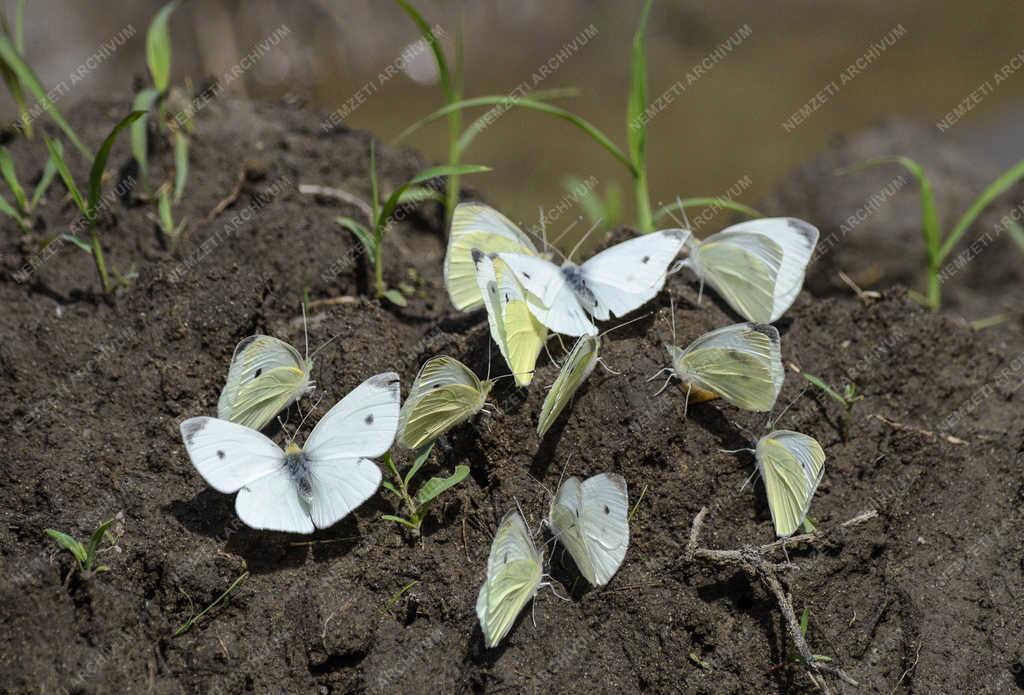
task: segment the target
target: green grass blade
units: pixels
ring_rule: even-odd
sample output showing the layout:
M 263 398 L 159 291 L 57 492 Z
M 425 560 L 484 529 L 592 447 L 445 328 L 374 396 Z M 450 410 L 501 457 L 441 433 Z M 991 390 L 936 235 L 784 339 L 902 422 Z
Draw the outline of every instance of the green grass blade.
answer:
M 374 236 L 370 230 L 364 225 L 350 217 L 340 216 L 335 218 L 336 223 L 353 233 L 362 245 L 371 258 L 375 255 L 376 241 Z
M 394 522 L 407 527 L 411 529 L 416 530 L 419 528 L 417 524 L 398 516 L 387 514 L 385 514 L 380 517 L 382 520 L 386 520 Z
M 64 233 L 60 237 L 72 243 L 79 248 L 92 256 L 93 250 L 89 242 L 75 235 Z
M 217 606 L 225 600 L 237 586 L 249 576 L 249 572 L 245 571 L 216 599 L 208 606 L 198 613 L 191 617 L 173 633 L 173 637 L 177 637 L 186 632 L 197 622 L 211 610 Z
M 696 197 L 681 200 L 664 206 L 657 211 L 654 216 L 655 223 L 659 223 L 672 212 L 691 208 L 716 207 L 727 209 L 752 218 L 758 218 L 763 216 L 760 212 L 751 207 L 725 198 L 711 197 Z
M 14 41 L 15 47 L 20 54 L 24 54 L 24 17 L 26 4 L 27 0 L 18 0 L 16 5 L 15 14 Z
M 87 211 L 86 202 L 76 184 L 67 166 L 63 156 L 63 149 L 59 141 L 50 140 L 44 132 L 42 136 L 50 152 L 50 159 L 54 164 L 58 173 L 79 209 L 84 215 Z
M 0 196 L 0 213 L 1 213 L 15 220 L 20 226 L 25 227 L 28 223 L 6 199 Z
M 1020 251 L 1024 254 L 1024 228 L 1018 222 L 1011 221 L 1006 230 L 1010 237 L 1017 246 Z
M 995 199 L 1018 182 L 1024 177 L 1024 159 L 1010 168 L 989 185 L 973 202 L 968 209 L 957 222 L 948 236 L 943 242 L 938 255 L 939 264 L 948 256 L 982 211 Z
M 174 133 L 174 157 L 175 163 L 174 194 L 173 198 L 175 203 L 180 202 L 184 192 L 187 180 L 189 168 L 189 140 L 187 135 L 183 131 L 177 130 Z
M 60 113 L 35 75 L 8 38 L 0 35 L 0 58 L 17 77 L 20 83 L 30 91 L 42 107 L 46 111 L 74 145 L 88 160 L 92 160 L 93 156 L 89 149 L 81 142 L 77 135 Z
M 527 98 L 513 100 L 507 96 L 496 96 L 492 95 L 462 100 L 442 107 L 404 130 L 395 140 L 400 141 L 422 127 L 444 116 L 453 111 L 484 106 L 492 106 L 504 104 L 510 107 L 523 108 L 549 114 L 567 121 L 587 134 L 623 164 L 634 177 L 638 173 L 628 157 L 601 131 L 583 118 L 567 110 L 553 105 Z
M 397 188 L 389 197 L 382 207 L 379 213 L 379 226 L 382 233 L 384 226 L 397 208 L 399 201 L 405 190 L 412 186 L 425 182 L 437 177 L 470 174 L 491 171 L 490 167 L 479 165 L 441 165 L 423 170 Z
M 380 214 L 380 208 L 379 189 L 376 166 L 375 149 L 375 142 L 371 140 L 370 147 L 370 172 L 371 194 L 372 224 L 374 224 L 378 233 L 381 232 L 379 228 L 381 223 Z
M 499 116 L 492 115 L 492 108 L 477 119 L 464 131 L 457 144 L 457 149 L 460 154 L 464 153 L 473 140 Z M 530 98 L 536 101 L 545 101 L 551 99 L 574 97 L 580 95 L 580 90 L 576 88 L 556 88 L 548 90 L 540 90 L 530 93 Z
M 638 229 L 643 232 L 652 231 L 654 227 L 651 210 L 647 178 L 645 146 L 646 146 L 646 124 L 641 119 L 647 107 L 646 66 L 646 28 L 653 0 L 647 0 L 643 8 L 633 40 L 630 69 L 630 82 L 626 116 L 628 145 L 633 166 Z
M 22 214 L 27 214 L 30 210 L 28 201 L 25 192 L 18 179 L 13 160 L 9 152 L 6 147 L 0 147 L 0 174 L 10 189 L 15 199 L 17 205 Z
M 922 233 L 929 251 L 929 257 L 938 257 L 940 237 L 939 225 L 932 187 L 930 181 L 922 168 L 916 161 L 904 156 L 885 156 L 866 161 L 841 170 L 837 173 L 843 174 L 852 173 L 868 168 L 890 163 L 897 163 L 904 167 L 916 180 L 920 189 Z
M 401 497 L 401 494 L 397 488 L 390 482 L 385 480 L 381 484 L 384 488 L 388 490 L 397 496 Z
M 414 461 L 410 469 L 407 473 L 404 479 L 404 486 L 408 489 L 412 480 L 428 459 L 435 443 L 431 443 L 417 451 Z
M 87 549 L 86 556 L 85 570 L 88 571 L 92 569 L 99 546 L 103 539 L 108 529 L 113 523 L 113 518 L 102 523 L 94 532 L 90 538 Z
M 832 398 L 845 407 L 847 406 L 847 402 L 845 398 L 822 379 L 806 372 L 801 372 L 804 378 L 810 383 L 823 391 Z
M 413 204 L 428 201 L 444 202 L 444 196 L 437 190 L 427 187 L 412 186 L 406 189 L 399 200 L 399 204 Z
M 468 476 L 470 470 L 468 466 L 460 464 L 456 466 L 455 470 L 452 475 L 446 478 L 440 478 L 436 477 L 427 481 L 419 490 L 416 497 L 417 501 L 420 505 L 425 505 L 447 490 L 458 484 Z
M 155 89 L 147 88 L 139 91 L 133 102 L 132 110 L 148 112 L 145 116 L 141 117 L 131 125 L 130 137 L 132 154 L 138 165 L 143 189 L 148 193 L 149 189 L 148 162 L 148 113 L 156 103 L 159 94 Z
M 146 45 L 147 64 L 154 86 L 159 93 L 164 93 L 169 85 L 171 61 L 171 44 L 169 30 L 169 17 L 178 5 L 178 0 L 173 0 L 162 7 L 158 12 L 150 24 L 147 32 Z
M 438 70 L 441 87 L 447 99 L 452 97 L 452 86 L 449 68 L 442 48 L 439 41 L 434 36 L 429 25 L 420 13 L 406 0 L 395 0 L 418 27 L 422 37 L 428 44 L 432 51 Z
M 90 171 L 88 193 L 88 208 L 90 214 L 94 214 L 100 199 L 103 173 L 112 148 L 120 132 L 145 115 L 146 111 L 133 111 L 116 124 L 100 146 Z
M 44 532 L 55 540 L 60 546 L 72 553 L 80 566 L 84 566 L 87 558 L 87 552 L 85 546 L 76 539 L 69 535 L 60 531 L 47 528 Z
M 30 208 L 35 209 L 48 189 L 57 173 L 57 168 L 52 157 L 48 157 L 40 180 L 34 190 L 30 203 Z M 63 147 L 61 141 L 55 141 L 54 145 L 63 157 Z

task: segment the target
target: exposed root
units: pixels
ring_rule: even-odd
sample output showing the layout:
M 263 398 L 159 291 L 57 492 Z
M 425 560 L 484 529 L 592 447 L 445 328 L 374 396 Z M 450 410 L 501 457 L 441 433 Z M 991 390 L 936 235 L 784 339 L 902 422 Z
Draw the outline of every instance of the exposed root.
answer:
M 941 439 L 955 445 L 966 445 L 966 441 L 951 435 L 945 434 L 937 434 L 931 431 L 907 425 L 877 414 L 871 414 L 867 417 L 876 419 L 897 430 L 917 433 L 931 439 Z
M 207 225 L 223 212 L 239 198 L 247 175 L 248 167 L 243 165 L 238 175 L 235 185 L 228 195 L 221 199 L 202 220 L 201 226 Z
M 773 553 L 791 544 L 814 543 L 826 540 L 837 532 L 870 520 L 877 516 L 877 510 L 866 511 L 833 528 L 783 539 L 758 547 L 751 546 L 732 550 L 721 550 L 698 547 L 699 538 L 708 508 L 704 506 L 694 518 L 685 557 L 691 561 L 695 559 L 711 564 L 738 566 L 748 574 L 761 580 L 774 596 L 782 614 L 788 631 L 811 680 L 825 693 L 832 693 L 824 676 L 830 675 L 852 686 L 858 686 L 857 682 L 840 668 L 815 657 L 806 642 L 800 628 L 800 624 L 793 610 L 791 599 L 778 577 L 777 573 L 795 567 L 795 563 L 774 561 L 768 557 Z
M 299 184 L 299 192 L 303 194 L 326 198 L 331 198 L 350 205 L 357 208 L 365 215 L 368 220 L 373 221 L 373 213 L 370 205 L 357 196 L 341 189 L 313 184 Z

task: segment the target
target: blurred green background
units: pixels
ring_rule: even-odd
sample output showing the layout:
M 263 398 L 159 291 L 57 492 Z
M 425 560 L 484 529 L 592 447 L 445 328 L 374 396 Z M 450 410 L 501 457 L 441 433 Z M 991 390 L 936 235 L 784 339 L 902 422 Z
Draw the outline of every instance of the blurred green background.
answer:
M 652 203 L 694 196 L 719 195 L 747 176 L 750 183 L 738 200 L 752 204 L 787 171 L 820 150 L 834 135 L 865 128 L 881 117 L 902 113 L 934 124 L 1023 49 L 1024 3 L 998 0 L 984 2 L 860 0 L 716 1 L 656 0 L 648 32 L 648 92 L 652 101 L 679 80 L 745 25 L 750 33 L 651 120 L 647 138 Z M 443 104 L 428 52 L 423 52 L 402 72 L 380 84 L 379 76 L 419 36 L 415 27 L 394 3 L 383 1 L 224 1 L 186 2 L 172 18 L 174 83 L 221 76 L 275 29 L 286 24 L 290 33 L 228 87 L 229 91 L 259 99 L 295 96 L 326 113 L 344 105 L 370 82 L 374 90 L 343 122 L 389 141 L 407 126 Z M 414 3 L 431 23 L 443 27 L 442 45 L 451 56 L 460 15 L 465 26 L 465 95 L 507 94 L 591 25 L 597 32 L 537 88 L 580 87 L 582 96 L 558 102 L 592 121 L 625 150 L 625 104 L 631 39 L 642 3 L 638 0 L 537 0 L 474 2 L 425 0 Z M 478 138 L 463 161 L 492 165 L 495 171 L 467 181 L 516 221 L 536 223 L 538 206 L 553 207 L 563 198 L 565 177 L 596 178 L 598 191 L 619 187 L 627 220 L 633 219 L 630 183 L 622 166 L 571 125 L 539 114 L 513 109 Z M 58 102 L 59 107 L 96 94 L 128 94 L 145 72 L 145 30 L 161 2 L 30 0 L 26 18 L 26 55 L 46 86 L 59 83 L 129 24 L 136 35 L 102 60 Z M 1011 111 L 1024 94 L 1023 68 L 997 86 L 947 134 L 956 137 Z M 782 124 L 900 24 L 906 33 L 790 132 Z M 446 124 L 441 121 L 416 133 L 407 143 L 436 161 L 446 157 Z M 3 103 L 3 116 L 14 118 L 13 106 Z

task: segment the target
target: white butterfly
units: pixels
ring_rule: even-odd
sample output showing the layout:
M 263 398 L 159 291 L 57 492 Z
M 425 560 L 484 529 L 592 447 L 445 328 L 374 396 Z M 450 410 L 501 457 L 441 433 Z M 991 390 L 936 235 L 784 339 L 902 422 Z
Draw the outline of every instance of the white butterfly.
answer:
M 668 266 L 675 258 L 690 234 L 686 229 L 673 229 L 643 235 L 616 245 L 596 255 L 581 265 L 567 261 L 560 267 L 537 256 L 508 252 L 495 253 L 513 272 L 524 289 L 530 310 L 538 320 L 552 331 L 570 336 L 597 335 L 597 330 L 590 316 L 602 321 L 614 316 L 620 317 L 640 307 L 658 294 L 664 285 Z
M 598 474 L 581 483 L 577 477 L 569 477 L 560 487 L 551 503 L 548 522 L 556 538 L 571 554 L 580 572 L 592 586 L 598 587 L 606 585 L 619 568 L 625 556 L 629 543 L 627 483 L 622 476 L 615 474 Z
M 512 511 L 505 515 L 500 523 L 492 543 L 488 560 L 486 579 L 479 592 L 476 607 L 477 616 L 488 648 L 496 646 L 511 629 L 521 611 L 537 592 L 543 575 L 543 555 L 536 547 L 527 525 L 518 511 Z
M 208 417 L 190 418 L 181 423 L 180 430 L 191 462 L 210 486 L 223 493 L 237 493 L 236 511 L 240 519 L 251 528 L 310 534 L 317 528 L 328 528 L 357 508 L 377 490 L 381 480 L 381 471 L 370 458 L 384 454 L 392 445 L 398 427 L 400 391 L 398 374 L 387 372 L 369 378 L 331 408 L 313 429 L 303 449 L 292 443 L 284 450 L 260 432 L 229 421 Z
M 734 310 L 749 321 L 768 323 L 778 320 L 792 304 L 802 287 L 806 269 L 819 237 L 818 229 L 805 221 L 795 218 L 762 218 L 734 225 L 702 241 L 695 238 L 688 239 L 687 245 L 690 255 L 678 265 L 691 268 L 698 278 L 716 290 Z

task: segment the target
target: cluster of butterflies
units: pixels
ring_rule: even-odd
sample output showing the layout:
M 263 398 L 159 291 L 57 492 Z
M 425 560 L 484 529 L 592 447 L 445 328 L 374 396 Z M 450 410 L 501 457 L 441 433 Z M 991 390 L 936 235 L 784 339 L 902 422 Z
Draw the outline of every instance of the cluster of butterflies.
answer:
M 686 405 L 720 398 L 740 409 L 770 413 L 783 386 L 779 331 L 772 325 L 798 296 L 819 230 L 795 218 L 764 218 L 735 225 L 700 242 L 685 228 L 657 231 L 620 243 L 577 265 L 567 258 L 557 266 L 513 223 L 495 209 L 479 203 L 461 203 L 454 212 L 444 264 L 444 280 L 454 306 L 462 312 L 485 308 L 491 333 L 518 386 L 528 386 L 550 333 L 577 337 L 543 403 L 536 431 L 543 438 L 598 363 L 602 337 L 593 321 L 626 316 L 660 293 L 669 274 L 687 267 L 748 321 L 711 331 L 684 348 L 666 344 L 671 365 L 660 371 L 686 385 Z M 236 494 L 236 512 L 243 522 L 256 529 L 306 533 L 335 524 L 372 496 L 381 484 L 381 472 L 374 460 L 397 443 L 417 451 L 483 410 L 494 383 L 447 354 L 425 361 L 402 405 L 398 374 L 389 371 L 369 378 L 332 407 L 311 432 L 303 448 L 290 441 L 284 449 L 260 432 L 277 414 L 312 391 L 312 357 L 271 336 L 256 335 L 238 343 L 218 405 L 218 417 L 193 417 L 179 425 L 189 458 L 202 477 L 217 491 Z M 628 546 L 627 485 L 621 475 L 601 474 L 582 482 L 571 476 L 555 493 L 546 522 L 591 586 L 604 586 L 620 567 Z M 488 648 L 499 643 L 542 583 L 543 559 L 521 514 L 513 510 L 502 519 L 494 539 L 476 609 Z M 777 429 L 760 438 L 751 450 L 765 486 L 776 535 L 787 538 L 802 526 L 824 469 L 825 453 L 813 437 Z

